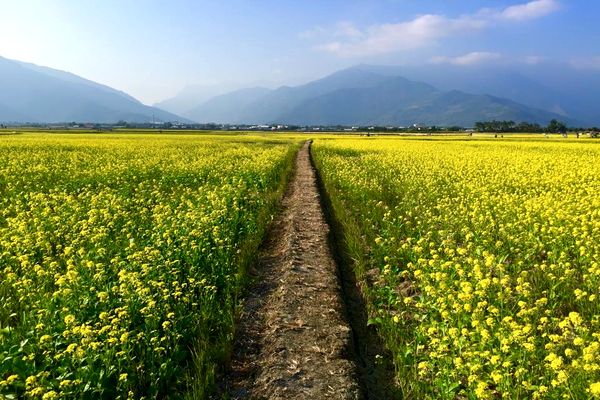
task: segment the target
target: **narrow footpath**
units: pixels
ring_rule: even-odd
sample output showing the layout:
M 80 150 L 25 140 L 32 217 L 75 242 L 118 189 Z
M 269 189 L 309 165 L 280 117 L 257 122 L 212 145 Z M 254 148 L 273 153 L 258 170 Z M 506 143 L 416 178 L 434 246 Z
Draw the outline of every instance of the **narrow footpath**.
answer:
M 298 153 L 295 171 L 282 202 L 282 211 L 275 221 L 262 248 L 254 271 L 256 283 L 247 294 L 238 328 L 230 369 L 222 384 L 223 394 L 232 399 L 362 399 L 353 352 L 352 332 L 346 320 L 337 267 L 328 243 L 329 228 L 322 210 L 315 172 L 310 160 L 308 141 Z

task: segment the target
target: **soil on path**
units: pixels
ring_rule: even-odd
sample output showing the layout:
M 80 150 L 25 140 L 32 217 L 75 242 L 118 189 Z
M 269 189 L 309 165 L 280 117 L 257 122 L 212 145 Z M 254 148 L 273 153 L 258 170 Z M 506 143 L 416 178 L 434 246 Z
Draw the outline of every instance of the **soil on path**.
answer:
M 276 219 L 262 248 L 255 270 L 256 282 L 247 295 L 240 320 L 229 372 L 222 385 L 227 397 L 233 399 L 362 399 L 353 352 L 352 332 L 346 320 L 336 264 L 328 243 L 329 228 L 322 210 L 315 172 L 310 160 L 310 143 L 307 142 L 297 155 L 295 171 L 282 202 L 283 211 Z

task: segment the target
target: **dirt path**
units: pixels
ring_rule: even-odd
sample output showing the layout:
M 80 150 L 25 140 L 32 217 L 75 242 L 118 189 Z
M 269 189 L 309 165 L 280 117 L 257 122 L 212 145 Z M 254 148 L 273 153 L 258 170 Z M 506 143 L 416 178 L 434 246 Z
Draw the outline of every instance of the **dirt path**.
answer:
M 353 359 L 352 333 L 344 315 L 344 305 L 335 262 L 328 244 L 329 229 L 322 211 L 315 173 L 310 161 L 309 146 L 307 142 L 296 157 L 296 169 L 282 203 L 283 211 L 277 218 L 261 251 L 256 268 L 256 284 L 248 293 L 239 325 L 230 372 L 224 382 L 224 390 L 230 399 L 362 399 L 357 378 L 357 369 Z

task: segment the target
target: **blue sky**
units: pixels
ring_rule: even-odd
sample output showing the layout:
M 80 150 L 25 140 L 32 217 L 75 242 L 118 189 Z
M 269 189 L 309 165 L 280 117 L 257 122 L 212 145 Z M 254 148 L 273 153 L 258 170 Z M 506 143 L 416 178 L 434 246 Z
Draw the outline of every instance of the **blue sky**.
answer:
M 597 28 L 600 2 L 583 0 L 449 1 L 435 0 L 302 0 L 231 0 L 213 1 L 191 0 L 21 0 L 3 1 L 0 7 L 0 56 L 65 70 L 125 91 L 146 103 L 152 103 L 172 96 L 189 84 L 236 86 L 298 84 L 358 63 L 397 64 L 445 63 L 469 67 L 492 63 L 538 64 L 546 62 L 564 62 L 576 68 L 600 70 L 600 32 Z

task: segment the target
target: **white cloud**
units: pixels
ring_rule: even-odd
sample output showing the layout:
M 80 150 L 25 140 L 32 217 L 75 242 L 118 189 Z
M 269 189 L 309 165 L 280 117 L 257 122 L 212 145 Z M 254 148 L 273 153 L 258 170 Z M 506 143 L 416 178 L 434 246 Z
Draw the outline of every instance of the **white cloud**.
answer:
M 519 21 L 533 19 L 545 16 L 559 9 L 561 5 L 555 0 L 535 0 L 527 3 L 508 7 L 498 13 L 497 17 L 500 19 Z
M 478 65 L 492 62 L 506 64 L 514 64 L 537 65 L 549 61 L 548 57 L 536 55 L 514 56 L 510 56 L 503 55 L 497 52 L 475 51 L 461 55 L 453 56 L 436 56 L 429 59 L 430 63 L 441 64 L 448 64 L 462 66 Z M 600 57 L 598 57 L 598 65 L 600 68 Z
M 475 65 L 489 62 L 501 59 L 502 57 L 499 53 L 491 52 L 471 52 L 466 54 L 454 57 L 442 56 L 432 58 L 431 61 L 434 63 L 445 63 L 462 66 Z
M 328 29 L 320 27 L 312 30 L 310 34 L 303 37 L 328 37 L 329 41 L 317 45 L 316 49 L 344 57 L 360 57 L 404 51 L 433 45 L 445 37 L 469 34 L 483 29 L 500 22 L 516 22 L 541 17 L 559 9 L 560 5 L 556 0 L 534 0 L 527 3 L 512 6 L 502 9 L 482 9 L 475 13 L 453 18 L 436 14 L 427 14 L 418 16 L 411 20 L 395 23 L 389 23 L 374 25 L 362 30 L 349 22 L 341 22 Z
M 410 21 L 393 24 L 384 24 L 371 26 L 366 31 L 362 32 L 352 25 L 346 24 L 345 28 L 353 35 L 348 41 L 336 40 L 318 46 L 318 49 L 334 53 L 341 56 L 360 56 L 381 54 L 395 51 L 415 49 L 424 46 L 449 35 L 468 32 L 483 28 L 487 22 L 468 18 L 461 18 L 451 19 L 440 15 L 427 14 L 418 17 Z

